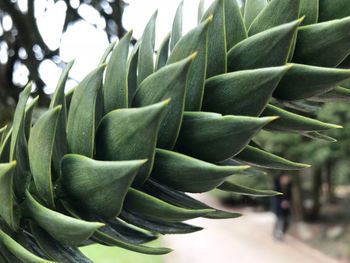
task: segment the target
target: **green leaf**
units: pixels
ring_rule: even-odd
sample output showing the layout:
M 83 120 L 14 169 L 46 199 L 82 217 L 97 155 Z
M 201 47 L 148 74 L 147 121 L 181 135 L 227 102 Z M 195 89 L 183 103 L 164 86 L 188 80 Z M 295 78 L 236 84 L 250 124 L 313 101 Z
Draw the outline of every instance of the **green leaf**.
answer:
M 176 148 L 179 151 L 199 159 L 211 162 L 218 162 L 230 158 L 240 152 L 249 142 L 254 135 L 263 127 L 268 123 L 276 119 L 273 117 L 260 118 L 241 116 L 230 116 L 232 115 L 223 116 L 219 114 L 203 112 L 185 112 L 184 118 Z
M 3 220 L 9 225 L 12 230 L 17 230 L 19 222 L 18 218 L 14 210 L 16 205 L 15 198 L 13 192 L 13 177 L 16 164 L 16 161 L 12 161 L 11 163 L 0 163 L 0 201 L 1 199 L 0 208 L 0 215 Z
M 249 167 L 246 166 L 219 166 L 196 159 L 179 153 L 158 149 L 156 151 L 155 161 L 151 176 L 160 182 L 176 190 L 187 192 L 198 193 L 210 191 L 222 183 L 226 178 Z
M 27 183 L 27 180 L 30 175 L 30 171 L 28 155 L 28 150 L 26 137 L 25 132 L 25 111 L 27 102 L 31 92 L 32 87 L 32 83 L 29 83 L 21 93 L 19 99 L 14 116 L 12 130 L 12 134 L 11 138 L 10 147 L 9 161 L 17 160 L 14 176 L 14 186 L 16 197 L 20 199 L 24 198 L 24 194 Z
M 227 64 L 226 57 L 227 49 L 226 45 L 225 26 L 225 19 L 224 0 L 216 0 L 207 10 L 202 18 L 202 22 L 211 17 L 212 17 L 212 21 L 208 27 L 208 35 L 210 36 L 207 41 L 208 41 L 207 58 L 207 63 L 206 74 L 207 78 L 223 73 L 227 72 Z
M 205 9 L 204 11 L 205 0 L 200 0 L 198 7 L 197 14 L 197 22 L 199 25 L 201 21 L 204 14 Z
M 139 86 L 144 79 L 154 72 L 153 58 L 155 41 L 155 28 L 157 16 L 157 10 L 152 16 L 147 24 L 143 33 L 141 43 L 139 47 L 138 62 L 138 64 L 137 69 L 138 67 L 137 85 Z
M 137 88 L 137 71 L 139 48 L 142 40 L 138 40 L 134 46 L 129 57 L 127 68 L 128 70 L 128 84 L 127 82 L 128 88 L 128 102 L 129 106 L 130 106 Z
M 350 23 L 350 17 L 347 18 L 326 22 L 305 26 L 299 28 L 296 46 L 294 54 L 293 61 L 297 63 L 304 64 L 327 67 L 334 67 L 338 65 L 347 57 L 350 52 L 350 29 L 349 31 Z
M 103 224 L 96 222 L 89 222 L 73 218 L 60 213 L 49 209 L 43 206 L 31 196 L 27 190 L 26 195 L 26 204 L 29 212 L 32 217 L 35 221 L 40 226 L 45 230 L 55 239 L 60 242 L 64 245 L 69 245 L 76 246 L 80 244 L 87 239 L 99 228 L 103 226 Z
M 302 25 L 305 25 L 314 24 L 318 22 L 319 12 L 319 0 L 300 0 L 300 10 L 299 15 L 301 16 L 305 16 L 304 21 L 303 19 Z
M 349 102 L 350 100 L 350 90 L 346 88 L 341 87 L 337 87 L 328 92 L 311 98 L 311 100 L 315 101 L 324 102 Z
M 75 61 L 70 61 L 67 65 L 63 71 L 50 104 L 50 110 L 57 106 L 62 105 L 61 111 L 59 115 L 58 122 L 56 130 L 54 147 L 53 148 L 53 166 L 55 174 L 59 176 L 60 170 L 60 162 L 62 157 L 67 153 L 68 149 L 67 134 L 66 130 L 67 124 L 67 112 L 66 99 L 64 91 L 66 82 L 70 71 Z
M 203 228 L 183 223 L 169 222 L 171 223 L 158 220 L 152 220 L 146 219 L 141 215 L 128 212 L 124 210 L 121 214 L 120 217 L 125 221 L 129 223 L 139 227 L 156 233 L 167 234 L 182 234 L 191 233 L 202 230 Z
M 70 107 L 67 124 L 67 137 L 69 149 L 69 152 L 80 154 L 88 157 L 92 157 L 94 152 L 94 143 L 96 120 L 95 121 L 96 103 L 99 89 L 101 88 L 103 74 L 105 66 L 100 66 L 85 77 L 83 81 L 75 89 Z
M 158 51 L 157 52 L 157 56 L 156 60 L 155 69 L 158 70 L 164 66 L 166 65 L 168 59 L 169 51 L 170 34 L 167 34 L 160 46 Z
M 236 72 L 219 75 L 211 78 L 206 81 L 203 103 L 203 111 L 216 112 L 223 114 L 243 115 L 254 116 L 259 116 L 269 101 L 272 96 L 272 94 L 282 77 L 290 70 L 291 66 L 283 66 L 281 67 L 277 67 L 238 71 Z
M 52 169 L 51 165 L 52 161 L 56 130 L 60 113 L 62 107 L 61 105 L 49 110 L 44 114 L 43 114 L 33 127 L 31 135 L 28 143 L 29 161 L 31 170 L 37 191 L 39 195 L 49 207 L 53 208 L 55 207 L 52 180 Z
M 247 33 L 244 24 L 241 12 L 237 1 L 235 0 L 224 0 L 225 12 L 225 26 L 226 40 L 227 50 L 231 49 L 234 46 L 241 41 L 247 38 Z
M 310 167 L 310 166 L 306 164 L 298 163 L 288 160 L 273 154 L 265 151 L 259 148 L 248 145 L 246 148 L 237 155 L 234 158 L 240 161 L 249 165 L 270 169 L 285 170 L 297 170 Z
M 17 149 L 19 143 L 23 143 L 20 140 L 22 139 L 20 134 L 24 132 L 24 121 L 26 105 L 32 89 L 32 83 L 29 83 L 25 88 L 20 94 L 19 100 L 17 104 L 16 109 L 13 120 L 13 128 L 11 140 L 10 153 L 10 161 L 12 161 L 15 159 L 15 155 L 16 147 Z
M 132 31 L 129 31 L 118 43 L 112 53 L 108 63 L 106 69 L 105 77 L 103 87 L 104 115 L 111 111 L 118 108 L 124 108 L 128 106 L 127 73 L 127 65 L 128 55 Z
M 251 36 L 269 29 L 274 27 L 294 21 L 298 19 L 299 15 L 300 0 L 272 0 L 259 14 L 254 20 L 248 30 L 248 35 Z
M 294 64 L 288 72 L 284 76 L 277 87 L 273 95 L 278 99 L 287 100 L 297 100 L 309 98 L 318 95 L 322 94 L 329 91 L 337 86 L 345 80 L 350 78 L 350 70 L 329 68 L 318 67 L 306 65 L 298 64 Z
M 1 147 L 7 135 L 10 130 L 9 126 L 7 125 L 6 125 L 1 128 L 0 129 L 0 146 L 1 144 L 0 148 Z
M 249 28 L 254 20 L 262 10 L 266 7 L 268 3 L 267 0 L 247 0 L 245 1 L 244 14 L 244 23 L 246 28 L 249 29 Z
M 137 229 L 136 227 L 129 224 L 125 222 L 120 220 L 119 218 L 114 218 L 116 219 L 108 220 L 103 220 L 102 218 L 101 222 L 105 223 L 106 225 L 103 229 L 104 234 L 105 233 L 111 233 L 111 235 L 115 235 L 128 242 L 134 244 L 143 244 L 154 240 L 158 238 L 157 236 L 146 231 Z
M 61 244 L 50 236 L 46 231 L 33 222 L 31 220 L 30 225 L 31 230 L 36 241 L 39 245 L 42 250 L 51 258 L 58 262 L 73 263 L 93 263 L 89 259 L 84 256 L 79 250 L 79 249 L 67 246 Z
M 185 110 L 194 110 L 192 111 L 200 110 L 202 102 L 204 89 L 204 84 L 206 76 L 207 58 L 207 34 L 208 26 L 211 21 L 211 17 L 204 22 L 200 24 L 195 28 L 189 32 L 183 37 L 179 41 L 171 53 L 168 60 L 168 64 L 174 63 L 186 58 L 195 52 L 196 52 L 196 59 L 192 63 L 188 71 L 187 78 L 186 87 Z
M 254 69 L 264 67 L 282 66 L 286 63 L 293 39 L 293 37 L 299 24 L 300 24 L 301 20 L 297 20 L 292 22 L 275 27 L 262 32 L 248 38 L 242 41 L 229 50 L 227 58 L 228 68 L 228 72 L 248 69 Z
M 11 127 L 4 138 L 3 139 L 0 150 L 0 161 L 1 163 L 5 163 L 10 161 L 10 149 L 12 133 L 13 130 L 12 127 Z
M 110 43 L 107 47 L 100 60 L 99 65 L 100 66 L 106 63 L 108 57 L 114 48 L 116 44 L 116 41 L 114 41 Z
M 294 132 L 317 131 L 322 131 L 334 128 L 341 128 L 341 126 L 327 123 L 323 122 L 287 111 L 278 107 L 269 104 L 261 115 L 266 116 L 270 116 L 272 115 L 280 117 L 274 122 L 268 124 L 265 128 L 271 130 L 283 131 L 290 132 Z
M 138 185 L 143 183 L 148 177 L 153 166 L 156 142 L 161 121 L 164 115 L 165 109 L 169 103 L 169 100 L 144 107 L 139 108 L 119 109 L 111 112 L 103 118 L 98 128 L 96 139 L 96 155 L 99 160 L 114 161 L 144 159 L 148 159 L 148 161 L 140 170 L 135 179 L 134 184 Z
M 254 196 L 259 197 L 266 197 L 280 195 L 280 193 L 272 190 L 261 190 L 255 189 L 238 184 L 232 182 L 228 182 L 226 181 L 221 185 L 217 188 L 223 191 L 230 192 L 242 195 Z
M 326 142 L 331 142 L 329 143 L 337 142 L 337 140 L 336 139 L 321 133 L 317 132 L 306 132 L 301 134 L 306 137 L 314 140 L 318 140 Z
M 64 157 L 62 161 L 62 185 L 65 196 L 73 201 L 90 213 L 94 214 L 103 218 L 115 218 L 120 212 L 129 187 L 130 187 L 139 169 L 145 162 L 145 160 L 125 161 L 98 161 L 79 155 L 69 154 Z
M 55 263 L 52 261 L 50 261 L 39 257 L 33 254 L 29 251 L 23 247 L 8 235 L 4 232 L 0 230 L 0 243 L 4 245 L 8 250 L 10 252 L 17 258 L 22 261 L 26 263 Z
M 335 19 L 339 19 L 345 17 L 350 16 L 350 2 L 347 0 L 319 0 L 319 20 L 320 22 L 327 21 Z
M 170 105 L 168 106 L 158 134 L 157 147 L 168 149 L 172 149 L 176 141 L 182 120 L 185 101 L 186 81 L 189 68 L 196 55 L 194 54 L 178 62 L 166 66 L 153 74 L 143 81 L 137 90 L 132 105 L 135 107 L 145 106 L 162 101 L 166 99 L 171 99 Z
M 65 94 L 66 105 L 67 111 L 68 112 L 69 112 L 72 99 L 74 92 L 76 88 L 76 87 L 72 88 Z
M 182 31 L 183 15 L 183 0 L 182 0 L 179 5 L 176 11 L 176 13 L 173 21 L 171 33 L 170 42 L 170 50 L 173 50 L 177 42 L 178 42 L 182 35 Z
M 173 189 L 165 185 L 163 185 L 151 179 L 150 179 L 142 186 L 142 190 L 146 191 L 146 193 L 152 194 L 156 197 L 166 202 L 177 206 L 186 208 L 191 209 L 215 209 L 189 196 L 182 192 Z M 214 211 L 202 217 L 214 219 L 221 219 L 236 218 L 242 215 L 235 212 L 229 212 L 216 209 Z
M 31 102 L 27 104 L 25 112 L 24 123 L 24 127 L 26 140 L 28 140 L 30 135 L 30 133 L 32 126 L 32 118 L 33 112 L 37 105 L 39 98 L 39 96 L 36 96 Z
M 128 193 L 125 200 L 124 208 L 129 211 L 140 214 L 151 220 L 163 220 L 169 222 L 178 222 L 203 216 L 209 213 L 215 211 L 211 209 L 187 209 L 175 206 L 167 203 L 159 199 L 147 194 L 137 190 L 131 188 Z
M 141 245 L 133 244 L 127 242 L 123 240 L 117 238 L 117 237 L 106 234 L 100 231 L 96 231 L 96 232 L 93 237 L 103 244 L 105 244 L 111 246 L 116 246 L 130 250 L 136 252 L 144 254 L 153 255 L 161 255 L 170 253 L 172 250 L 168 248 L 158 247 L 160 248 L 154 247 L 149 247 Z

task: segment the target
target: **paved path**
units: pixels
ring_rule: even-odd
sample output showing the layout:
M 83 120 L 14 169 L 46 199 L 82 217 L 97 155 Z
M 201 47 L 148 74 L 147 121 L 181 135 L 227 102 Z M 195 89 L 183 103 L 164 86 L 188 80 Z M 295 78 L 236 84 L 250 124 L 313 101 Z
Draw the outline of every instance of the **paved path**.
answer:
M 283 242 L 278 242 L 272 239 L 271 235 L 274 217 L 270 212 L 256 213 L 249 211 L 244 211 L 244 216 L 237 219 L 221 220 L 196 219 L 188 222 L 200 226 L 205 227 L 205 229 L 196 233 L 184 235 L 170 235 L 165 237 L 163 243 L 167 246 L 173 248 L 175 251 L 164 257 L 166 263 L 269 263 L 335 263 L 336 261 L 321 253 L 309 247 L 292 237 L 287 236 Z

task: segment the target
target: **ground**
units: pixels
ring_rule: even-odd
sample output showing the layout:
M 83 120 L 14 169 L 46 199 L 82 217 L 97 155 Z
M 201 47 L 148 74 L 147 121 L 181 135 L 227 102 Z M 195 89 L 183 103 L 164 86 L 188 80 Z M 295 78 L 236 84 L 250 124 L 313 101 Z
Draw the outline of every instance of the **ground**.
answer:
M 272 237 L 272 229 L 274 221 L 274 215 L 268 212 L 262 212 L 258 213 L 254 212 L 250 209 L 243 210 L 244 216 L 238 219 L 224 220 L 216 220 L 198 219 L 190 221 L 191 223 L 205 227 L 205 230 L 185 236 L 178 235 L 174 236 L 165 236 L 163 243 L 167 246 L 173 248 L 174 252 L 169 255 L 164 257 L 166 263 L 210 263 L 214 262 L 227 263 L 237 262 L 240 263 L 310 263 L 333 263 L 339 262 L 306 245 L 291 236 L 287 236 L 283 242 L 275 241 Z

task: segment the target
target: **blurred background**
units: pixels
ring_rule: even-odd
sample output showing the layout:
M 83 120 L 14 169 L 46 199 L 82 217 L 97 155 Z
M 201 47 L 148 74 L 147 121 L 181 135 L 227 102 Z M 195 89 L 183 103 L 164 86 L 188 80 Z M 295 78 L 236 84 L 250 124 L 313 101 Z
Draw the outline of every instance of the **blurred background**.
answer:
M 294 161 L 312 164 L 313 167 L 288 174 L 292 181 L 290 198 L 291 224 L 287 234 L 283 240 L 274 239 L 272 234 L 276 216 L 270 212 L 273 201 L 267 198 L 252 198 L 230 195 L 217 191 L 207 196 L 197 196 L 218 207 L 241 212 L 245 215 L 239 219 L 213 221 L 202 219 L 192 221 L 193 224 L 205 227 L 204 231 L 184 236 L 168 236 L 156 241 L 176 249 L 170 255 L 159 257 L 140 255 L 119 249 L 97 246 L 82 248 L 96 263 L 119 262 L 165 263 L 210 262 L 218 261 L 222 263 L 235 262 L 350 262 L 350 175 L 349 163 L 350 151 L 350 113 L 346 104 L 336 103 L 329 103 L 316 111 L 317 102 L 315 102 L 315 111 L 311 114 L 318 115 L 320 120 L 335 123 L 344 123 L 344 129 L 335 129 L 326 134 L 338 139 L 338 143 L 322 140 L 313 140 L 295 135 L 281 133 L 277 136 L 270 136 L 268 132 L 262 132 L 256 140 L 268 151 L 284 156 Z M 134 43 L 141 36 L 143 29 L 152 13 L 158 8 L 156 48 L 171 28 L 172 20 L 180 0 L 21 0 L 0 0 L 0 125 L 8 122 L 12 117 L 19 94 L 30 79 L 35 82 L 33 96 L 40 95 L 39 108 L 47 107 L 60 74 L 65 64 L 74 59 L 75 63 L 66 86 L 67 91 L 74 86 L 91 70 L 99 63 L 99 59 L 110 42 L 116 41 L 128 31 L 133 29 Z M 184 33 L 196 25 L 198 0 L 184 0 Z M 251 180 L 252 186 L 268 189 L 274 188 L 279 174 L 268 171 L 259 171 L 265 175 Z M 207 0 L 204 5 L 208 6 L 213 0 Z

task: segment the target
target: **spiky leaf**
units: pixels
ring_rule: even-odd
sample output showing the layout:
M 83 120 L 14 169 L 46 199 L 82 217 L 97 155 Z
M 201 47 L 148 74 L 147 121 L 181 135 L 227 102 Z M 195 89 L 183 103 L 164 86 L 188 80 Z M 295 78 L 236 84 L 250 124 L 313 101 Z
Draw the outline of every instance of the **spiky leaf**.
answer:
M 226 178 L 249 167 L 246 166 L 218 166 L 181 154 L 175 152 L 157 149 L 156 154 L 154 167 L 151 176 L 160 182 L 176 190 L 196 193 L 210 191 L 222 183 Z
M 74 201 L 81 207 L 90 213 L 106 218 L 115 218 L 121 211 L 125 196 L 139 169 L 146 161 L 98 161 L 82 156 L 70 154 L 65 156 L 62 161 L 62 183 L 66 196 L 70 198 Z
M 135 184 L 142 184 L 148 177 L 151 171 L 153 164 L 157 137 L 160 124 L 169 101 L 169 100 L 141 108 L 121 109 L 113 111 L 106 115 L 102 120 L 97 132 L 96 141 L 96 155 L 99 160 L 115 161 L 120 160 L 125 160 L 148 159 L 148 161 L 140 170 L 135 180 Z

